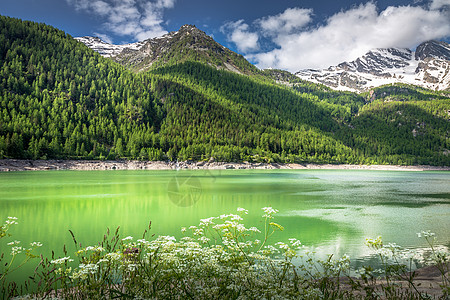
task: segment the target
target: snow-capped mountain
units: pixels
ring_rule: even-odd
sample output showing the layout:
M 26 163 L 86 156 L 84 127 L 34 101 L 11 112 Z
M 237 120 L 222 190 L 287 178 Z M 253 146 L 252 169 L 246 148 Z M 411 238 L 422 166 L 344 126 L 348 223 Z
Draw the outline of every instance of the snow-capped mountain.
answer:
M 79 37 L 75 38 L 75 39 L 83 43 L 87 46 L 100 54 L 105 57 L 111 57 L 115 56 L 119 54 L 126 49 L 133 50 L 138 50 L 144 46 L 146 42 L 139 42 L 130 44 L 118 45 L 111 44 L 104 41 L 97 37 L 92 37 L 87 36 L 83 37 Z
M 321 70 L 308 69 L 299 71 L 295 74 L 302 79 L 313 82 L 323 84 L 337 90 L 360 92 L 367 91 L 374 87 L 395 83 L 403 83 L 416 85 L 435 90 L 450 90 L 450 45 L 444 42 L 429 41 L 419 45 L 414 53 L 409 49 L 395 48 L 375 49 L 351 62 L 346 62 Z M 183 25 L 179 31 L 171 32 L 163 36 L 136 43 L 123 45 L 116 45 L 105 42 L 97 37 L 81 37 L 76 39 L 101 54 L 137 71 L 147 70 L 152 66 L 159 66 L 171 61 L 181 61 L 194 58 L 199 61 L 240 73 L 251 73 L 252 66 L 242 57 L 216 42 L 202 31 L 191 25 Z
M 420 44 L 414 53 L 408 49 L 397 48 L 377 49 L 371 51 L 351 62 L 345 62 L 327 69 L 321 70 L 308 69 L 297 72 L 296 75 L 302 79 L 326 85 L 334 89 L 361 92 L 381 85 L 395 83 L 403 83 L 416 85 L 435 90 L 450 90 L 450 45 L 444 42 L 432 41 Z

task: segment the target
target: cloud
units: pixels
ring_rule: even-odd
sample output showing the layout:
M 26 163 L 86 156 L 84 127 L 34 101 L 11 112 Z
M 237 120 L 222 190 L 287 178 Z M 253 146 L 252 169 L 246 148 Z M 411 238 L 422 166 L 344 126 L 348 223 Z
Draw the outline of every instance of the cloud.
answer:
M 164 21 L 163 17 L 165 9 L 173 8 L 175 4 L 175 0 L 160 0 L 145 2 L 137 0 L 65 0 L 77 10 L 84 11 L 102 18 L 103 20 L 103 28 L 111 33 L 122 36 L 130 36 L 139 41 L 163 35 L 168 32 L 162 26 Z
M 284 69 L 295 72 L 305 68 L 323 68 L 343 62 L 353 60 L 375 48 L 399 47 L 412 48 L 427 40 L 444 38 L 450 36 L 450 20 L 449 11 L 442 7 L 450 0 L 435 0 L 430 3 L 429 8 L 424 6 L 391 6 L 380 12 L 378 10 L 375 3 L 369 2 L 335 14 L 328 18 L 322 25 L 310 26 L 312 22 L 313 11 L 306 9 L 289 9 L 278 15 L 261 18 L 252 24 L 254 34 L 257 34 L 259 39 L 266 38 L 276 45 L 276 49 L 258 52 L 244 52 L 247 58 L 255 62 L 259 67 L 264 68 L 270 67 Z M 252 28 L 242 21 L 238 24 L 249 33 Z
M 270 16 L 259 19 L 255 23 L 259 25 L 263 31 L 263 34 L 275 36 L 282 33 L 285 34 L 291 33 L 293 31 L 298 30 L 302 28 L 312 21 L 311 14 L 312 16 L 313 9 L 293 8 L 287 8 L 284 12 L 274 16 Z
M 235 22 L 229 22 L 222 26 L 221 29 L 222 32 L 227 33 L 228 32 L 227 36 L 228 40 L 236 44 L 239 51 L 245 52 L 257 50 L 259 49 L 258 40 L 258 33 L 248 32 L 249 26 L 242 21 L 244 20 L 240 20 Z
M 94 32 L 94 34 L 97 38 L 98 37 L 105 42 L 111 44 L 113 43 L 111 37 L 105 34 L 99 33 L 98 32 Z
M 446 7 L 450 8 L 450 0 L 433 0 L 432 2 L 431 0 L 430 9 L 433 10 L 437 10 Z

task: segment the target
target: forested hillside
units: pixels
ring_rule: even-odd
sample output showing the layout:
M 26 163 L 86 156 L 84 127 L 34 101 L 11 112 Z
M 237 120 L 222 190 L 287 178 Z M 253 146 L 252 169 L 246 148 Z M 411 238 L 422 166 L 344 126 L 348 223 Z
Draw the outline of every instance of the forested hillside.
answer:
M 370 95 L 361 95 L 333 91 L 323 86 L 304 82 L 284 72 L 272 70 L 250 75 L 241 75 L 206 65 L 204 55 L 199 63 L 191 53 L 180 63 L 161 64 L 147 72 L 135 73 L 113 61 L 102 57 L 63 32 L 45 25 L 0 16 L 0 158 L 67 159 L 105 159 L 198 160 L 290 162 L 373 163 L 449 165 L 448 148 L 450 100 L 447 95 L 404 87 L 394 91 L 380 88 Z

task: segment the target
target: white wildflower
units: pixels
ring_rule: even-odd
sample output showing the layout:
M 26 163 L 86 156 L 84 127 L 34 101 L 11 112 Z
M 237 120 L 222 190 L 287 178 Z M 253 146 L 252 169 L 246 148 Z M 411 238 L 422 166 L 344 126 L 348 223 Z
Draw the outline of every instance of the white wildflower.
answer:
M 20 243 L 20 241 L 15 240 L 15 241 L 8 243 L 6 244 L 10 246 L 21 244 Z
M 38 242 L 33 242 L 29 244 L 33 247 L 41 247 L 42 245 L 42 243 Z
M 139 245 L 148 245 L 150 242 L 144 239 L 138 239 L 137 242 Z
M 402 247 L 394 243 L 387 243 L 389 244 L 385 245 L 386 248 L 391 249 L 399 249 Z
M 273 209 L 272 207 L 263 207 L 262 209 L 265 213 L 262 217 L 271 219 L 272 217 L 273 219 L 273 214 L 275 214 L 279 212 L 277 209 Z
M 199 228 L 201 229 L 196 229 L 193 233 L 194 236 L 203 235 L 204 234 L 203 229 Z
M 98 246 L 88 246 L 83 250 L 87 251 L 102 252 L 106 250 L 102 247 Z
M 216 230 L 220 230 L 227 226 L 226 224 L 216 224 L 218 225 L 214 225 L 212 228 Z
M 271 208 L 273 207 L 263 207 L 262 210 L 267 214 L 274 214 L 278 212 L 278 210 L 276 209 Z
M 110 261 L 119 261 L 121 258 L 121 254 L 117 253 L 107 253 L 104 257 Z
M 11 255 L 13 256 L 19 254 L 24 250 L 26 250 L 23 247 L 19 246 L 13 246 L 11 249 Z
M 49 263 L 53 264 L 57 264 L 55 265 L 63 264 L 67 262 L 73 262 L 73 259 L 70 259 L 70 256 L 66 257 L 60 258 L 59 259 L 53 260 Z
M 198 225 L 203 226 L 207 226 L 212 225 L 214 224 L 213 220 L 216 218 L 213 217 L 209 217 L 211 218 L 202 219 L 200 220 L 200 224 Z
M 285 250 L 285 251 L 290 249 L 289 245 L 286 244 L 282 242 L 279 242 L 274 245 L 277 245 L 280 249 Z
M 301 242 L 298 240 L 294 238 L 290 238 L 289 240 L 292 246 L 292 247 L 299 248 L 301 246 Z
M 247 210 L 243 208 L 239 207 L 238 206 L 237 211 L 245 214 L 248 214 L 248 210 Z
M 236 230 L 240 232 L 241 233 L 245 232 L 247 230 L 244 225 L 240 224 L 236 224 Z
M 238 215 L 230 214 L 229 217 L 231 217 L 231 220 L 234 221 L 241 221 L 244 219 Z
M 433 233 L 429 230 L 427 231 L 422 231 L 419 233 L 417 233 L 417 234 L 419 238 L 426 237 L 424 238 L 434 237 L 435 235 L 435 233 Z
M 6 225 L 17 225 L 18 223 L 16 222 L 17 218 L 18 217 L 7 217 L 7 220 L 5 222 Z
M 110 261 L 108 259 L 104 258 L 100 259 L 97 263 L 98 264 L 104 263 L 108 263 Z
M 133 237 L 132 236 L 128 236 L 122 239 L 122 241 L 134 240 L 133 239 Z
M 79 267 L 81 273 L 84 274 L 95 274 L 97 271 L 99 266 L 96 264 L 80 264 Z
M 261 232 L 258 228 L 254 227 L 251 227 L 247 230 L 250 231 L 251 231 L 255 233 L 261 233 Z
M 210 239 L 204 236 L 203 236 L 198 239 L 201 243 L 205 244 L 209 242 L 210 240 Z

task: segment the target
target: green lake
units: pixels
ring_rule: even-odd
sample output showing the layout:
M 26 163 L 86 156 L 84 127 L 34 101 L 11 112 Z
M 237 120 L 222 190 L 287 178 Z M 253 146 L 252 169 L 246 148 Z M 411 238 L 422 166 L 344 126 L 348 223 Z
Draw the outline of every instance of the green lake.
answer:
M 375 238 L 381 235 L 386 242 L 393 242 L 409 248 L 420 248 L 425 246 L 424 240 L 417 237 L 416 233 L 426 229 L 435 232 L 441 245 L 450 246 L 450 172 L 369 171 L 347 170 L 238 170 L 142 171 L 45 171 L 0 173 L 0 218 L 2 222 L 9 216 L 17 217 L 19 224 L 10 229 L 14 239 L 22 240 L 22 244 L 40 240 L 45 246 L 41 249 L 45 254 L 55 250 L 57 256 L 62 255 L 63 243 L 73 252 L 73 243 L 69 230 L 73 231 L 77 239 L 83 246 L 92 245 L 101 240 L 107 228 L 114 229 L 119 225 L 123 237 L 130 235 L 139 239 L 151 220 L 152 224 L 151 234 L 181 237 L 180 228 L 198 224 L 200 219 L 227 213 L 235 213 L 238 206 L 250 210 L 245 225 L 263 228 L 261 207 L 271 206 L 279 210 L 275 221 L 284 226 L 285 230 L 274 236 L 273 243 L 279 240 L 286 241 L 291 237 L 297 237 L 307 248 L 316 250 L 320 254 L 350 255 L 353 260 L 363 260 L 369 253 L 364 243 L 366 238 Z M 8 252 L 7 246 L 2 242 L 0 252 Z

